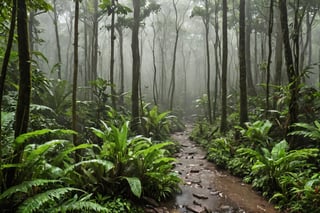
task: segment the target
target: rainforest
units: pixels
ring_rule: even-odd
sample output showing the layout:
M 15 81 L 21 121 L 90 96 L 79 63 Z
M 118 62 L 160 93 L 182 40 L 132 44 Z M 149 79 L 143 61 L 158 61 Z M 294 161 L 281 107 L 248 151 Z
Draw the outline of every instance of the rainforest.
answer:
M 0 7 L 0 178 L 0 212 L 67 212 L 148 213 L 263 212 L 279 212 L 316 213 L 320 210 L 320 0 L 21 0 L 0 0 Z

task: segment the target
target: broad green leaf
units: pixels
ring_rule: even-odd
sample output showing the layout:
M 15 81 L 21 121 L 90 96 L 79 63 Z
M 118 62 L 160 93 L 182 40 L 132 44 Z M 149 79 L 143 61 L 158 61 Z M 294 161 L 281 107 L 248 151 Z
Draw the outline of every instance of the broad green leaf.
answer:
M 122 177 L 127 180 L 129 184 L 131 190 L 134 195 L 140 198 L 142 192 L 142 188 L 141 181 L 140 182 L 139 178 L 135 177 Z

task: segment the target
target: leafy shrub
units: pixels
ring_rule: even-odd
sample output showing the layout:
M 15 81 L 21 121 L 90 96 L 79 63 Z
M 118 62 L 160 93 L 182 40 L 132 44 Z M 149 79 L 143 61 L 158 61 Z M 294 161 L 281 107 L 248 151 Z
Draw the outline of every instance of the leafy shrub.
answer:
M 265 196 L 271 196 L 273 192 L 281 190 L 281 185 L 279 181 L 281 177 L 285 174 L 289 172 L 299 172 L 308 166 L 307 160 L 311 157 L 316 157 L 319 150 L 317 149 L 304 149 L 287 151 L 289 147 L 287 142 L 284 140 L 274 146 L 270 152 L 267 148 L 263 148 L 259 151 L 254 150 L 250 148 L 241 148 L 237 150 L 240 154 L 244 156 L 248 156 L 254 161 L 254 165 L 252 167 L 250 176 L 252 176 L 253 180 L 252 182 L 254 187 L 262 191 Z
M 103 141 L 103 144 L 99 155 L 101 159 L 105 159 L 113 163 L 114 167 L 112 168 L 111 173 L 107 181 L 111 184 L 114 193 L 128 193 L 128 183 L 132 193 L 136 196 L 146 195 L 151 196 L 159 200 L 167 197 L 178 190 L 178 184 L 180 180 L 176 174 L 172 172 L 172 164 L 175 160 L 174 158 L 168 157 L 168 151 L 164 148 L 173 144 L 174 143 L 168 142 L 153 144 L 150 139 L 140 136 L 128 138 L 128 129 L 129 123 L 127 122 L 119 129 L 114 126 L 110 126 L 103 122 L 104 130 L 92 128 L 93 132 Z
M 227 168 L 227 165 L 232 156 L 231 155 L 231 149 L 232 149 L 230 141 L 226 138 L 221 137 L 221 138 L 214 139 L 210 144 L 210 147 L 208 152 L 207 159 L 212 161 L 218 166 L 222 168 Z

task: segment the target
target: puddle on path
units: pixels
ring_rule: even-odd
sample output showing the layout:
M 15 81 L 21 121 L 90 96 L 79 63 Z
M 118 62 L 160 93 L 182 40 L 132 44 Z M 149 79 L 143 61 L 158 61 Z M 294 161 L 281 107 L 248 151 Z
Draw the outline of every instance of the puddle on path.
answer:
M 181 188 L 182 192 L 175 197 L 172 201 L 162 204 L 167 208 L 158 208 L 153 212 L 174 213 L 203 213 L 207 212 L 218 213 L 274 213 L 276 212 L 272 205 L 270 204 L 254 191 L 253 191 L 249 185 L 245 184 L 238 178 L 234 177 L 223 171 L 218 170 L 213 163 L 209 162 L 205 159 L 205 152 L 193 142 L 188 139 L 188 131 L 174 134 L 173 139 L 181 144 L 181 151 L 177 155 L 177 162 L 174 170 L 179 173 L 183 181 Z

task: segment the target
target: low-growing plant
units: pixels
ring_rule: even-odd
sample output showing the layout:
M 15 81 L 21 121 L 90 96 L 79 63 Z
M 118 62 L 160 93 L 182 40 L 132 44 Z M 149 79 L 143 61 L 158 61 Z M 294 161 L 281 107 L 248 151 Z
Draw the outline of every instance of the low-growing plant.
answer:
M 103 124 L 104 130 L 92 128 L 93 132 L 103 141 L 103 144 L 99 155 L 101 159 L 105 159 L 113 163 L 114 167 L 112 168 L 110 176 L 106 180 L 112 187 L 115 193 L 126 194 L 129 185 L 132 193 L 136 196 L 147 195 L 159 200 L 167 197 L 177 191 L 180 180 L 176 174 L 172 172 L 172 163 L 176 160 L 168 156 L 168 152 L 165 147 L 172 145 L 172 142 L 166 142 L 154 144 L 150 139 L 140 136 L 129 138 L 128 131 L 129 122 L 127 122 L 119 129 L 114 126 L 108 126 L 104 121 Z
M 258 151 L 250 148 L 241 148 L 236 151 L 243 156 L 249 156 L 254 162 L 253 166 L 252 166 L 250 175 L 253 179 L 252 183 L 254 187 L 262 191 L 264 196 L 271 196 L 273 192 L 277 191 L 281 191 L 280 177 L 285 174 L 289 172 L 299 172 L 308 167 L 308 163 L 307 160 L 312 157 L 316 157 L 318 153 L 319 149 L 308 149 L 292 150 L 288 151 L 289 147 L 288 143 L 284 140 L 275 145 L 270 152 L 267 148 L 262 148 Z
M 228 163 L 230 160 L 232 156 L 232 151 L 231 153 L 232 148 L 231 144 L 228 138 L 222 137 L 221 138 L 213 139 L 211 143 L 210 142 L 210 147 L 208 152 L 207 159 L 212 161 L 218 166 L 225 169 L 226 168 L 227 168 Z

